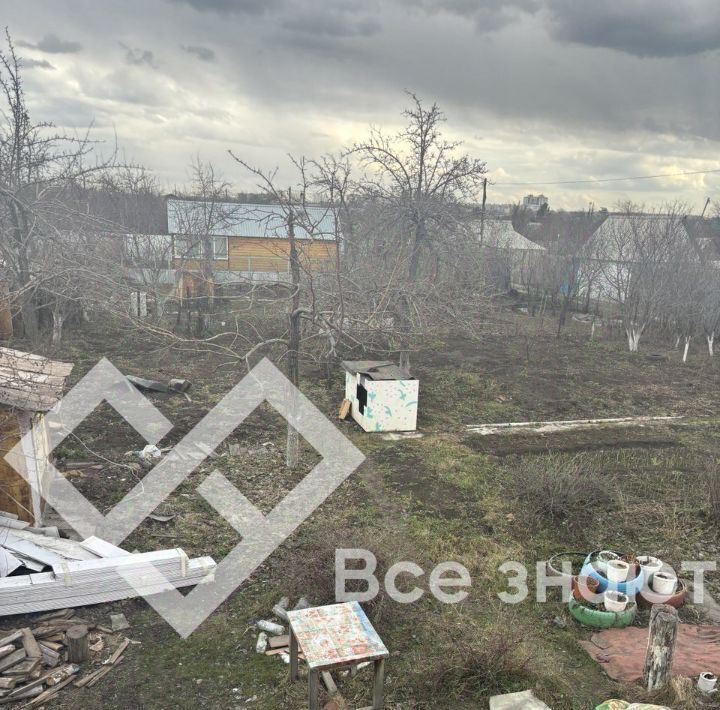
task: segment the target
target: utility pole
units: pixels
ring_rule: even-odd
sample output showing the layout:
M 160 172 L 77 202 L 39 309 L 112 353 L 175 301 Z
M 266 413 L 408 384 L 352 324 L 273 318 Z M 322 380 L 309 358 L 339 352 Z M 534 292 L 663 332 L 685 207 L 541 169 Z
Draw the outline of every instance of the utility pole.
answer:
M 486 211 L 487 187 L 487 176 L 483 180 L 482 208 L 481 211 L 481 227 L 480 244 L 483 245 L 484 241 L 485 211 Z

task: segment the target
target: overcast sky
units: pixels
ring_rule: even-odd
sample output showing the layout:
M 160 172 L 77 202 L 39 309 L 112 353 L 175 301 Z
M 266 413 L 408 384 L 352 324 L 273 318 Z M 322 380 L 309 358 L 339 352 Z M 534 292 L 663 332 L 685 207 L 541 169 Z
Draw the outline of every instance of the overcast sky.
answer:
M 34 116 L 73 130 L 94 124 L 94 135 L 113 141 L 115 134 L 127 157 L 145 164 L 169 187 L 187 182 L 187 166 L 194 154 L 211 161 L 241 190 L 253 185 L 227 154 L 228 149 L 264 168 L 280 166 L 283 179 L 292 180 L 285 154 L 316 156 L 362 138 L 369 124 L 398 129 L 407 88 L 445 109 L 449 136 L 464 140 L 468 153 L 487 161 L 491 179 L 489 202 L 512 202 L 529 192 L 545 192 L 555 207 L 609 206 L 626 197 L 648 203 L 680 198 L 701 209 L 706 197 L 719 198 L 720 173 L 594 185 L 549 185 L 559 181 L 720 169 L 720 4 L 715 0 L 133 0 L 110 3 L 93 0 L 14 1 L 2 14 L 25 61 L 26 89 Z

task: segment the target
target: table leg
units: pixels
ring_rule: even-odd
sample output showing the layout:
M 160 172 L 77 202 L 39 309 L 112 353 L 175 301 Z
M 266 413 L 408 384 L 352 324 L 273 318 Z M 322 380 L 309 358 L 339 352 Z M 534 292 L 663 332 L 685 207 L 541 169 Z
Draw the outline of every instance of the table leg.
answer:
M 384 687 L 385 665 L 385 659 L 379 659 L 374 662 L 374 680 L 373 703 L 373 710 L 382 710 L 384 707 Z
M 289 634 L 290 658 L 290 683 L 294 682 L 299 679 L 298 664 L 298 642 L 296 637 L 291 628 L 290 627 Z
M 309 692 L 309 710 L 319 710 L 319 671 L 315 670 L 309 670 L 308 676 Z

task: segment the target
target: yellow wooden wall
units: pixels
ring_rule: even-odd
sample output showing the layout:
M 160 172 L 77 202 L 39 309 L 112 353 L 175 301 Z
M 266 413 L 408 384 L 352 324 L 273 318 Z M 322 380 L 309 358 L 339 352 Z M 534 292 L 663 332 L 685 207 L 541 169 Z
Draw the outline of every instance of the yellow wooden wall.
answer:
M 20 474 L 15 471 L 4 459 L 5 455 L 15 446 L 20 439 L 20 433 L 18 421 L 14 413 L 8 410 L 1 410 L 0 415 L 0 510 L 18 515 L 19 519 L 30 523 L 34 522 L 31 490 L 29 485 Z
M 228 241 L 228 260 L 214 260 L 211 266 L 213 270 L 247 271 L 256 272 L 288 272 L 289 242 L 284 239 L 230 237 Z M 324 270 L 332 267 L 335 263 L 337 244 L 333 241 L 316 241 L 296 240 L 297 248 L 304 263 L 314 270 Z M 189 271 L 202 269 L 201 262 L 175 260 L 176 268 L 182 266 Z

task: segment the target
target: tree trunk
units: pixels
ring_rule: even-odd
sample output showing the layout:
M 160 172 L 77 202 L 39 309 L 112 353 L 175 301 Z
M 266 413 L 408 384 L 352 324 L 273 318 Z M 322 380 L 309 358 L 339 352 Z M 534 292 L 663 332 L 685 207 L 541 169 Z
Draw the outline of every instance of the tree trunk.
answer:
M 651 612 L 648 644 L 643 677 L 645 686 L 648 691 L 654 691 L 664 687 L 671 681 L 672 666 L 678 626 L 678 613 L 676 609 L 668 605 L 654 605 Z
M 400 368 L 410 373 L 410 352 L 406 350 L 400 351 L 400 357 L 399 364 Z
M 628 342 L 629 352 L 638 352 L 639 348 L 639 343 L 641 335 L 641 331 L 635 326 L 630 326 L 632 327 L 626 328 L 626 333 Z
M 691 338 L 691 336 L 686 336 L 685 339 L 684 349 L 682 361 L 684 363 L 686 363 L 690 344 Z
M 299 435 L 296 429 L 291 425 L 291 420 L 294 416 L 296 404 L 295 396 L 299 383 L 300 318 L 300 283 L 301 275 L 299 257 L 295 243 L 294 220 L 291 208 L 288 222 L 290 271 L 293 287 L 293 294 L 290 305 L 288 346 L 287 359 L 288 377 L 294 388 L 290 394 L 289 409 L 292 417 L 288 421 L 286 456 L 286 466 L 290 469 L 297 468 L 299 461 Z
M 33 297 L 31 296 L 23 301 L 21 308 L 21 320 L 25 337 L 36 343 L 39 338 L 39 323 L 38 316 Z
M 53 308 L 53 314 L 52 344 L 56 345 L 60 343 L 62 339 L 63 326 L 64 320 L 64 315 L 59 308 Z
M 89 658 L 89 648 L 88 627 L 81 625 L 69 627 L 66 633 L 66 639 L 68 643 L 68 663 L 78 664 L 86 662 Z
M 715 356 L 714 355 L 714 342 L 715 332 L 706 335 L 709 355 L 711 357 Z

